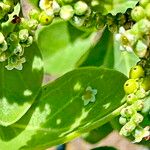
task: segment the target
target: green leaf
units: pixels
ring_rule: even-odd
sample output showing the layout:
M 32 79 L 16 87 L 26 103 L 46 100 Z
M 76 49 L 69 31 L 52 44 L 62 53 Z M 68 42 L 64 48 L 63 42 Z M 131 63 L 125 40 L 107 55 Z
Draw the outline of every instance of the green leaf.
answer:
M 127 77 L 131 68 L 132 67 L 136 65 L 136 64 L 139 60 L 139 59 L 134 53 L 130 53 L 126 51 L 121 51 L 119 48 L 119 44 L 118 42 L 114 42 L 114 69 L 115 69 L 123 73 L 124 73 Z
M 95 33 L 90 35 L 86 35 L 88 34 L 81 31 L 80 31 L 72 26 L 66 22 L 60 21 L 57 22 L 49 26 L 43 27 L 38 33 L 37 43 L 42 53 L 44 60 L 44 68 L 46 73 L 49 73 L 53 75 L 60 75 L 72 70 L 77 67 L 76 65 L 79 60 L 94 44 L 94 39 Z
M 51 146 L 66 142 L 71 140 L 76 137 L 80 136 L 82 134 L 100 126 L 104 124 L 119 114 L 120 110 L 123 106 L 122 102 L 121 102 L 124 96 L 123 85 L 126 79 L 124 75 L 116 71 L 107 69 L 99 68 L 81 68 L 68 73 L 67 74 L 48 85 L 43 87 L 43 89 L 37 101 L 25 115 L 16 123 L 8 127 L 0 127 L 0 135 L 1 139 L 0 144 L 0 149 L 6 150 L 11 149 L 16 150 L 23 146 L 26 146 L 22 149 L 33 150 L 43 150 Z M 82 97 L 85 91 L 85 90 L 90 85 L 93 89 L 97 89 L 96 101 L 85 106 Z
M 94 144 L 98 142 L 104 138 L 113 131 L 113 129 L 111 125 L 109 124 L 111 123 L 108 123 L 104 124 L 105 125 L 99 127 L 95 129 L 90 131 L 90 132 L 84 134 L 83 137 L 85 141 L 91 144 Z
M 101 37 L 95 46 L 91 49 L 90 48 L 90 52 L 87 58 L 83 63 L 82 66 L 103 66 L 109 68 L 113 68 L 114 64 L 114 59 L 113 42 L 113 36 L 111 32 L 110 34 L 110 31 L 106 28 L 104 31 L 104 32 L 98 34 L 101 34 Z
M 139 0 L 102 0 L 104 1 L 100 0 L 99 0 L 100 2 L 100 8 L 102 9 L 100 9 L 105 16 L 106 14 L 111 13 L 112 15 L 116 15 L 118 13 L 125 13 L 125 11 L 129 8 L 134 8 L 136 4 L 137 4 Z
M 23 70 L 19 71 L 14 69 L 15 70 L 10 71 L 5 68 L 6 64 L 7 63 L 0 63 L 0 109 L 0 124 L 4 126 L 7 126 L 15 122 L 19 119 L 25 114 L 32 104 L 40 89 L 42 81 L 43 75 L 43 69 L 41 64 L 39 63 L 42 63 L 41 55 L 39 50 L 35 44 L 34 45 L 30 47 L 25 49 L 25 53 L 26 63 L 23 64 Z

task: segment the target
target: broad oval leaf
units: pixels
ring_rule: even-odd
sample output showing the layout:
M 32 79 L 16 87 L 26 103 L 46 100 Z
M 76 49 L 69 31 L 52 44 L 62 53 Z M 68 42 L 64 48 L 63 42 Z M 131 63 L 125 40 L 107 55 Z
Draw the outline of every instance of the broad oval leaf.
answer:
M 0 63 L 0 114 L 0 124 L 4 126 L 7 126 L 15 122 L 19 119 L 25 114 L 32 104 L 40 89 L 42 81 L 43 75 L 42 59 L 41 56 L 40 52 L 36 45 L 35 44 L 30 47 L 25 49 L 25 55 L 26 61 L 23 65 L 23 69 L 20 71 L 14 69 L 10 71 L 5 68 L 6 63 Z
M 101 36 L 98 41 L 96 45 L 92 48 L 91 48 L 86 60 L 82 63 L 82 66 L 103 66 L 109 68 L 113 68 L 114 66 L 114 57 L 113 40 L 113 36 L 111 32 L 106 28 L 103 32 L 99 32 L 97 33 L 102 35 Z
M 9 127 L 1 127 L 0 134 L 1 139 L 0 144 L 0 149 L 6 150 L 12 148 L 10 149 L 16 150 L 20 148 L 30 150 L 43 150 L 51 146 L 69 141 L 74 138 L 99 126 L 103 125 L 117 115 L 119 115 L 120 110 L 123 106 L 121 101 L 124 96 L 123 85 L 126 79 L 124 75 L 116 71 L 107 69 L 99 68 L 82 68 L 73 71 L 67 74 L 48 85 L 43 87 L 41 94 L 38 99 L 37 103 L 33 104 L 31 108 L 18 122 L 14 124 Z M 96 101 L 85 106 L 83 101 L 82 96 L 89 85 L 94 89 L 97 89 Z
M 96 144 L 97 143 L 104 138 L 113 131 L 113 129 L 110 123 L 107 123 L 95 129 L 90 131 L 90 132 L 83 134 L 83 136 L 82 136 L 85 141 L 91 144 Z
M 42 53 L 44 62 L 44 69 L 46 73 L 49 73 L 53 75 L 61 75 L 76 68 L 76 65 L 78 61 L 95 43 L 94 41 L 95 33 L 88 35 L 85 33 L 75 28 L 66 22 L 62 21 L 57 21 L 57 22 L 51 25 L 44 27 L 37 32 L 37 43 Z

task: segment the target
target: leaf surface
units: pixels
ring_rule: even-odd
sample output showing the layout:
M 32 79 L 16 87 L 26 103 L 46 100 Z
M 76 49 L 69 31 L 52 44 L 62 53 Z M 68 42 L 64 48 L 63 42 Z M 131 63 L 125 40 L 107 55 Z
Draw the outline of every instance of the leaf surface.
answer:
M 68 73 L 55 81 L 44 87 L 37 101 L 25 115 L 16 123 L 8 127 L 1 127 L 0 130 L 1 141 L 0 142 L 0 149 L 6 150 L 11 148 L 14 150 L 16 150 L 23 146 L 26 146 L 21 149 L 34 150 L 41 150 L 57 144 L 64 143 L 71 140 L 76 137 L 80 136 L 82 134 L 100 126 L 104 124 L 119 114 L 119 112 L 122 106 L 122 100 L 124 96 L 123 85 L 126 79 L 124 75 L 116 71 L 107 69 L 99 68 L 81 68 Z M 85 93 L 85 89 L 89 86 L 93 89 L 97 89 L 96 102 L 91 102 L 85 106 L 82 97 Z

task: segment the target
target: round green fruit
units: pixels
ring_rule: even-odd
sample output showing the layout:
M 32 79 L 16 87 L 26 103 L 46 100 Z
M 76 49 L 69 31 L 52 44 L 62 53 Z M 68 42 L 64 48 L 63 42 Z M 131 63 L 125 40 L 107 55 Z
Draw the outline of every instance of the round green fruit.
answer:
M 135 93 L 137 90 L 139 86 L 137 81 L 134 79 L 130 79 L 126 81 L 124 85 L 124 90 L 126 94 L 128 94 Z
M 144 18 L 145 16 L 145 11 L 141 6 L 137 6 L 132 10 L 131 15 L 131 16 L 134 21 L 138 21 Z
M 143 66 L 137 65 L 133 67 L 132 67 L 129 73 L 129 78 L 134 79 L 144 77 L 145 72 L 143 71 L 145 70 L 141 67 Z
M 76 2 L 74 6 L 74 10 L 76 15 L 83 15 L 87 12 L 88 8 L 88 6 L 85 2 L 81 1 L 77 1 L 79 2 Z
M 146 91 L 150 90 L 150 76 L 144 78 L 142 84 L 141 82 L 141 87 Z
M 42 25 L 46 25 L 50 24 L 53 20 L 54 16 L 47 15 L 44 11 L 42 12 L 41 12 L 39 16 L 39 20 Z
M 127 102 L 128 104 L 132 104 L 139 99 L 137 97 L 135 94 L 129 94 L 127 97 Z

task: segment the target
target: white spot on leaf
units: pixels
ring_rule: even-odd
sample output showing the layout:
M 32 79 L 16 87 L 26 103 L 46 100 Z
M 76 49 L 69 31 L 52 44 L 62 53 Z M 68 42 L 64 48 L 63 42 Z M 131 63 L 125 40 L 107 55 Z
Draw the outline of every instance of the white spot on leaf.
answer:
M 78 81 L 74 86 L 74 90 L 76 91 L 80 91 L 81 89 L 81 85 Z
M 61 123 L 61 119 L 57 119 L 56 122 L 57 126 L 58 125 Z
M 24 91 L 23 95 L 26 96 L 31 96 L 32 95 L 32 91 L 31 91 L 27 89 L 27 90 Z
M 111 103 L 107 103 L 102 106 L 106 109 L 108 109 L 110 107 Z
M 32 70 L 41 70 L 43 67 L 43 62 L 41 58 L 36 56 L 35 55 L 32 66 Z

